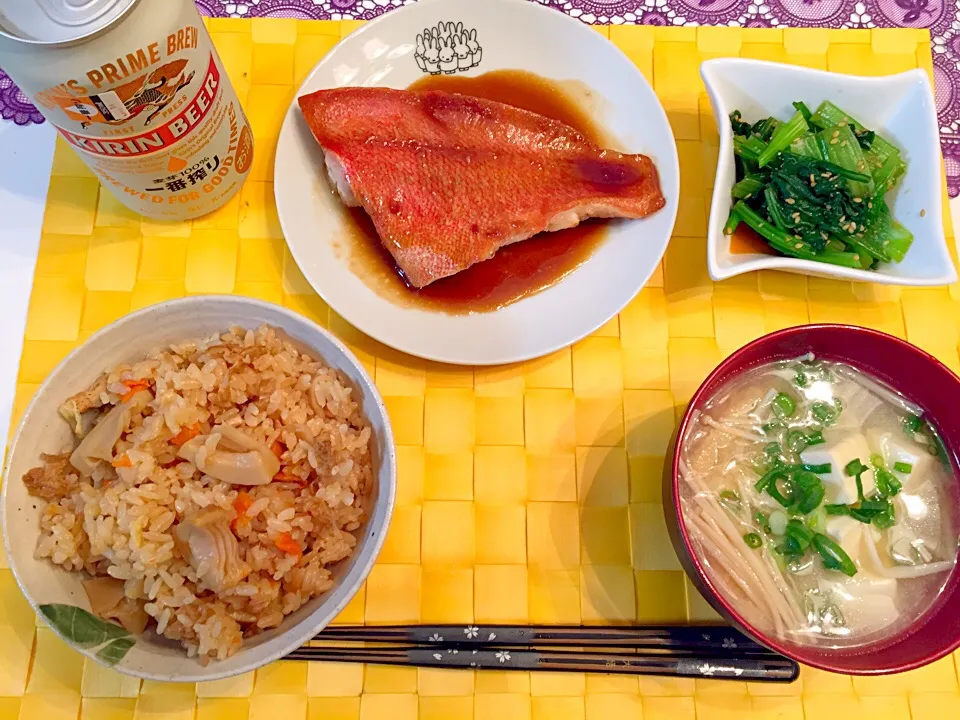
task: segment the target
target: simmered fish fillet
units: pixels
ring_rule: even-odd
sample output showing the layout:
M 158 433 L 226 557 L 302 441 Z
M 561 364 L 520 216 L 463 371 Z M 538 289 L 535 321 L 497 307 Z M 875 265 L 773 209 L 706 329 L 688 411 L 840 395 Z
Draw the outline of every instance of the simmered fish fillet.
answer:
M 499 248 L 542 232 L 565 229 L 591 217 L 645 217 L 664 206 L 655 164 L 646 155 L 630 155 L 600 148 L 569 126 L 537 114 L 492 101 L 438 91 L 415 91 L 351 87 L 318 91 L 298 99 L 305 118 L 325 154 L 327 167 L 345 203 L 362 206 L 371 218 L 384 245 L 410 283 L 419 288 L 492 257 Z

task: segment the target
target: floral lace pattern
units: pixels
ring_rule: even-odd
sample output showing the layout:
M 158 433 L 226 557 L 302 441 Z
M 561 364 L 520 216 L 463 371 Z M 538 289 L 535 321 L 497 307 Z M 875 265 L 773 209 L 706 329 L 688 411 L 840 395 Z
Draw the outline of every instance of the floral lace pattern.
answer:
M 588 24 L 717 25 L 753 27 L 875 28 L 880 27 L 929 28 L 932 38 L 936 101 L 950 196 L 960 195 L 960 0 L 529 0 L 556 8 Z M 306 19 L 357 19 L 368 20 L 414 0 L 195 0 L 203 14 L 218 17 L 276 17 Z M 43 122 L 43 118 L 0 69 L 0 116 L 21 125 Z

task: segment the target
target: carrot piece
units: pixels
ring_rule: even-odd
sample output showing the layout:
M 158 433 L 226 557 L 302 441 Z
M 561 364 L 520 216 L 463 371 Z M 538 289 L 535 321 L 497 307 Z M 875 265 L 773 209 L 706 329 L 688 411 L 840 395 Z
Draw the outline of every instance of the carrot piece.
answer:
M 246 491 L 240 491 L 233 502 L 233 506 L 238 514 L 245 514 L 248 509 L 253 505 L 253 499 Z
M 171 438 L 170 442 L 179 447 L 200 434 L 200 423 L 194 423 L 193 425 L 182 427 L 180 431 L 177 434 Z
M 116 468 L 125 468 L 132 467 L 132 461 L 126 453 L 114 459 L 111 464 Z
M 240 491 L 232 504 L 238 515 L 231 520 L 230 527 L 236 533 L 239 527 L 249 525 L 250 519 L 245 513 L 253 503 L 252 497 L 244 491 Z
M 289 472 L 286 468 L 282 468 L 272 479 L 273 482 L 278 482 L 295 483 L 301 485 L 306 484 L 306 481 L 302 478 L 294 474 Z
M 271 450 L 276 457 L 280 459 L 285 449 L 284 445 L 279 441 L 274 441 L 271 447 Z
M 275 541 L 276 547 L 285 553 L 291 555 L 302 556 L 303 552 L 298 543 L 293 539 L 289 533 L 284 532 L 279 535 Z
M 122 402 L 126 402 L 132 398 L 138 391 L 149 389 L 150 385 L 149 381 L 145 380 L 125 380 L 121 382 L 129 389 L 120 398 Z

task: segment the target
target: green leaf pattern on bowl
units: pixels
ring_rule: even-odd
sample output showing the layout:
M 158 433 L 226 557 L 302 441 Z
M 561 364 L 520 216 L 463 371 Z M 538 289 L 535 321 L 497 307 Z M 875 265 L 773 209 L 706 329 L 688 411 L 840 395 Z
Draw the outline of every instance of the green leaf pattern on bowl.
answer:
M 95 655 L 103 662 L 111 666 L 115 665 L 123 659 L 127 653 L 135 645 L 135 640 L 128 631 L 119 625 L 106 621 L 79 607 L 62 604 L 48 604 L 39 606 L 40 611 L 50 624 L 72 642 L 84 648 L 93 648 L 102 646 Z

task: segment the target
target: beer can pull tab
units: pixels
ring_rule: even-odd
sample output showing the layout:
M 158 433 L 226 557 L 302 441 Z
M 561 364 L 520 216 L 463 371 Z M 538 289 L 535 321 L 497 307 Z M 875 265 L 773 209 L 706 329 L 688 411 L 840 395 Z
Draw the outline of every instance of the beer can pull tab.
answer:
M 24 39 L 48 42 L 70 40 L 84 35 L 84 29 L 109 22 L 121 14 L 132 4 L 133 0 L 31 0 L 27 2 L 20 0 L 0 0 L 0 26 L 8 32 Z

